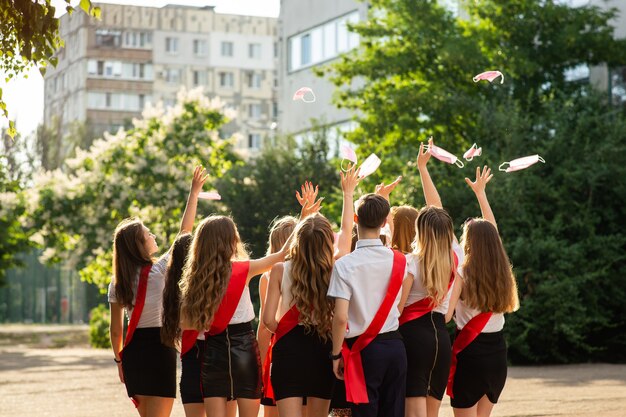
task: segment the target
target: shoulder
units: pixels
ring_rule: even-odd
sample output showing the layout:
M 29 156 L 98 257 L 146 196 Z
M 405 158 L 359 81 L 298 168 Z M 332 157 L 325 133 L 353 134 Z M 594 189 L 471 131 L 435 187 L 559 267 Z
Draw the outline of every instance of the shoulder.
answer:
M 279 262 L 272 266 L 272 267 L 269 274 L 270 275 L 270 279 L 275 276 L 282 276 L 283 273 L 285 269 L 285 262 Z
M 170 253 L 168 252 L 167 252 L 159 258 L 157 260 L 152 266 L 151 270 L 151 274 L 156 274 L 165 275 L 170 257 Z

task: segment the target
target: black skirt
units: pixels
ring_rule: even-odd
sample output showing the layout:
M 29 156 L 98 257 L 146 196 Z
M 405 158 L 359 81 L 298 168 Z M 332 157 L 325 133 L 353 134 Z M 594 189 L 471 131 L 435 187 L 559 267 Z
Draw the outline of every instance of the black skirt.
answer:
M 242 398 L 247 399 L 261 399 L 261 360 L 257 341 L 252 328 L 252 322 L 229 325 L 225 331 L 217 335 L 207 337 L 205 343 L 205 349 L 203 357 L 201 373 L 202 385 L 202 393 L 204 398 L 219 397 L 230 399 Z
M 273 347 L 270 375 L 276 400 L 292 397 L 313 397 L 331 400 L 333 393 L 333 388 L 335 379 L 332 367 L 332 362 L 329 356 L 332 349 L 332 340 L 323 341 L 316 332 L 306 333 L 304 326 L 299 325 L 281 338 Z
M 154 396 L 176 398 L 176 360 L 177 354 L 176 350 L 161 343 L 160 334 L 160 327 L 152 327 L 150 328 L 137 328 L 130 343 L 124 348 L 122 358 L 122 365 L 127 392 L 129 397 L 137 395 Z
M 403 324 L 399 328 L 404 340 L 407 356 L 407 364 L 406 397 L 422 397 L 431 396 L 437 399 L 442 400 L 447 384 L 451 360 L 451 346 L 450 337 L 445 325 L 445 317 L 440 313 L 432 312 L 421 317 Z
M 196 340 L 193 347 L 181 357 L 182 367 L 180 386 L 180 391 L 182 402 L 183 404 L 194 403 L 203 403 L 202 387 L 201 380 L 201 363 L 204 351 L 204 340 Z
M 457 356 L 457 365 L 453 383 L 453 397 L 450 404 L 455 408 L 472 408 L 485 394 L 491 403 L 497 403 L 506 381 L 507 373 L 507 346 L 502 331 L 493 333 L 482 333 L 463 350 Z

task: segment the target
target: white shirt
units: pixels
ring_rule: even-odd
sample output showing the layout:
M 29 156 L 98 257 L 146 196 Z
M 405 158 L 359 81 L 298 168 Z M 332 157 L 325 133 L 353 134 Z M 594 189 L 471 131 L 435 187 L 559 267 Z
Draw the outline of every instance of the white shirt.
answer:
M 393 262 L 393 251 L 385 247 L 379 239 L 362 239 L 357 242 L 355 251 L 335 261 L 327 296 L 349 300 L 347 337 L 351 338 L 363 334 L 372 321 L 380 307 L 387 291 L 390 279 Z M 401 297 L 401 291 L 399 291 L 394 304 L 380 332 L 384 333 L 397 330 L 399 325 L 398 319 L 399 315 L 398 304 Z
M 291 261 L 286 261 L 283 265 L 283 273 L 281 281 L 281 295 L 276 318 L 279 321 L 291 308 L 293 304 L 293 297 L 291 292 L 292 282 L 291 275 L 290 275 L 292 263 Z
M 414 281 L 405 304 L 408 306 L 429 296 L 428 293 L 424 285 L 418 258 L 416 254 L 407 254 L 407 272 L 414 276 Z M 453 289 L 456 284 L 456 279 L 455 283 L 451 286 L 442 302 L 432 310 L 445 315 L 448 311 L 449 303 Z M 462 249 L 456 241 L 453 241 L 452 248 L 458 259 L 457 272 L 459 276 L 462 276 L 462 265 L 464 258 L 464 254 Z
M 165 284 L 165 278 L 169 256 L 169 252 L 160 258 L 152 267 L 148 277 L 145 302 L 137 328 L 162 327 L 163 297 L 163 291 Z M 111 303 L 116 303 L 115 286 L 113 281 L 109 284 L 108 291 L 108 301 Z M 136 294 L 139 281 L 140 270 L 138 271 L 133 281 L 133 305 L 135 304 Z M 127 316 L 130 319 L 133 309 L 131 308 L 125 308 Z
M 255 314 L 253 305 L 251 300 L 249 286 L 246 284 L 234 314 L 229 323 L 229 325 L 235 324 L 246 323 L 251 321 L 255 318 Z
M 458 329 L 462 329 L 472 318 L 478 315 L 480 311 L 466 306 L 463 300 L 459 299 L 456 306 L 454 319 Z M 493 333 L 502 330 L 505 322 L 504 315 L 501 313 L 494 313 L 489 320 L 481 333 Z

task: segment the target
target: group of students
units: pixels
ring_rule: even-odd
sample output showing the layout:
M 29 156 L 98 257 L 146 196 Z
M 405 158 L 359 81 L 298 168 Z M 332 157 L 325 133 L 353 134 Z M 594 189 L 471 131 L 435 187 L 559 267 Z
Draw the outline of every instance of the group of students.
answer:
M 176 370 L 178 350 L 182 361 L 180 392 L 186 416 L 257 417 L 261 403 L 266 417 L 386 416 L 395 417 L 436 417 L 446 390 L 456 417 L 489 415 L 504 386 L 507 373 L 506 343 L 503 336 L 504 314 L 516 310 L 519 304 L 515 279 L 486 196 L 486 186 L 492 177 L 490 168 L 477 169 L 475 181 L 465 180 L 476 195 L 483 217 L 466 220 L 460 244 L 455 237 L 452 218 L 442 207 L 441 199 L 426 167 L 431 155 L 422 145 L 417 160 L 426 205 L 419 210 L 409 206 L 390 207 L 389 196 L 399 181 L 377 186 L 375 193 L 362 195 L 354 204 L 354 192 L 361 178 L 356 167 L 341 173 L 343 205 L 340 233 L 334 233 L 330 222 L 319 211 L 318 188 L 307 182 L 296 196 L 302 207 L 300 218 L 286 216 L 273 222 L 266 257 L 249 260 L 231 217 L 210 215 L 193 231 L 198 197 L 206 178 L 204 169 L 196 167 L 179 234 L 171 249 L 159 259 L 152 258 L 158 250 L 154 237 L 138 218 L 121 221 L 114 234 L 113 267 L 114 277 L 108 289 L 111 309 L 111 340 L 120 378 L 142 417 L 170 416 L 176 392 Z M 257 336 L 252 327 L 255 316 L 248 286 L 251 278 L 260 275 L 260 310 Z M 452 344 L 445 324 L 454 318 L 457 330 Z M 130 319 L 124 338 L 124 310 Z

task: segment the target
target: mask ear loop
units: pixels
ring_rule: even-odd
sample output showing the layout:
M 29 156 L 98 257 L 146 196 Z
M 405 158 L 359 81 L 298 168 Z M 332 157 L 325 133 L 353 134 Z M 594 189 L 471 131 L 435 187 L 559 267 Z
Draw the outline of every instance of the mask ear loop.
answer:
M 457 159 L 454 163 L 457 167 L 462 168 L 464 168 L 464 163 L 459 159 Z
M 303 95 L 302 100 L 303 102 L 308 103 L 312 103 L 316 101 L 316 97 L 313 91 L 308 91 Z M 312 95 L 312 99 L 306 99 L 306 95 L 308 94 L 310 94 Z
M 538 156 L 538 161 L 544 163 L 545 163 L 545 160 L 540 156 Z
M 346 168 L 345 169 L 344 164 L 347 160 L 350 164 L 351 163 L 353 162 L 346 159 L 344 157 L 341 161 L 340 169 L 344 172 L 346 172 L 351 168 Z M 356 165 L 355 163 L 354 165 Z
M 510 162 L 505 162 L 501 164 L 498 169 L 503 172 L 507 172 L 507 168 L 505 168 L 503 169 L 502 167 L 508 164 L 510 165 Z
M 470 150 L 474 149 L 474 150 L 478 149 L 478 147 L 476 143 L 474 143 L 470 148 Z M 472 161 L 474 157 L 475 156 L 472 156 L 468 158 L 463 158 L 467 161 Z

